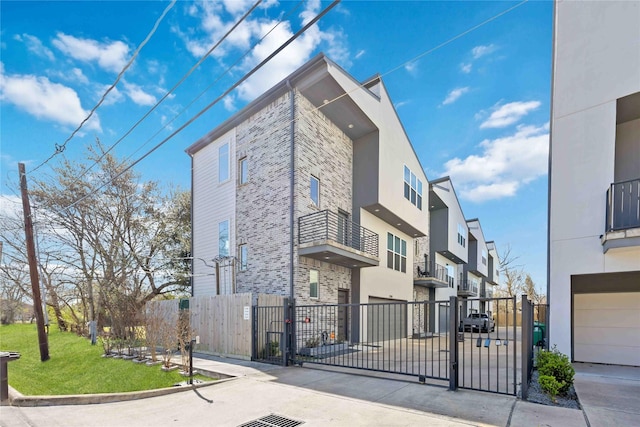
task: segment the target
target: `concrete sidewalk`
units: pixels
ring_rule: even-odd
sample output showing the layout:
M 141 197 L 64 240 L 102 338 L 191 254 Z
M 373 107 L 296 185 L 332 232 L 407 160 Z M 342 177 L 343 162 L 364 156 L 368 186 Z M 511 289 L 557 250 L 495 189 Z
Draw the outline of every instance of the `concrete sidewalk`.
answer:
M 252 362 L 203 356 L 194 358 L 194 366 L 198 369 L 215 372 L 236 378 L 209 386 L 169 395 L 113 403 L 38 407 L 0 407 L 0 426 L 123 426 L 127 425 L 146 426 L 182 425 L 199 426 L 238 426 L 271 414 L 275 414 L 313 426 L 404 426 L 421 425 L 444 426 L 588 426 L 583 411 L 546 406 L 522 401 L 510 396 L 463 390 L 450 392 L 445 385 L 424 385 L 405 377 L 395 379 L 364 375 L 314 368 L 310 365 L 286 368 Z M 594 415 L 591 427 L 611 425 L 638 425 L 638 406 L 631 396 L 622 409 L 585 404 L 585 413 Z M 576 388 L 587 396 L 597 394 L 593 386 L 606 381 L 606 376 L 590 373 L 584 374 L 579 372 L 576 376 Z M 599 404 L 606 404 L 606 399 L 589 397 Z M 640 397 L 634 388 L 625 390 Z M 631 368 L 633 373 L 640 373 L 640 368 Z M 607 420 L 616 420 L 617 424 L 610 424 Z

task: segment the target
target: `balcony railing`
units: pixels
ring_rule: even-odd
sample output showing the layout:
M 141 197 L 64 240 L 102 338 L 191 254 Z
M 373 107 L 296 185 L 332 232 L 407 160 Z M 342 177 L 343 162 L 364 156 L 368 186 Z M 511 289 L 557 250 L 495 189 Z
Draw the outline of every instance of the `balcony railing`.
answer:
M 298 244 L 312 243 L 319 241 L 331 241 L 367 254 L 374 257 L 378 257 L 379 240 L 379 236 L 375 233 L 361 226 L 334 212 L 326 210 L 300 217 L 298 218 Z
M 615 183 L 612 183 L 607 191 L 606 232 L 621 230 L 640 227 L 640 177 L 638 179 Z
M 477 280 L 468 279 L 466 280 L 461 281 L 458 286 L 458 290 L 459 292 L 468 293 L 476 295 L 478 294 L 478 289 L 479 285 Z
M 434 278 L 444 282 L 449 283 L 449 278 L 446 267 L 434 262 L 429 263 L 425 261 L 420 262 L 414 262 L 414 279 L 429 278 Z

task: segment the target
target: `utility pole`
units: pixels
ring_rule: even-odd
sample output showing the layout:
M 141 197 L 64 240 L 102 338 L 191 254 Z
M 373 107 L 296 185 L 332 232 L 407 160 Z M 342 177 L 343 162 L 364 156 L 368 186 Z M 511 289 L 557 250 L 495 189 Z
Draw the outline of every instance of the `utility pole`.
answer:
M 18 163 L 19 168 L 20 184 L 23 207 L 23 212 L 25 223 L 25 234 L 30 274 L 30 279 L 32 288 L 34 308 L 38 333 L 39 346 L 41 359 L 42 362 L 49 360 L 48 338 L 45 332 L 44 321 L 44 317 L 40 292 L 39 280 L 36 256 L 33 232 L 33 226 L 31 212 L 28 195 L 25 166 L 24 163 Z

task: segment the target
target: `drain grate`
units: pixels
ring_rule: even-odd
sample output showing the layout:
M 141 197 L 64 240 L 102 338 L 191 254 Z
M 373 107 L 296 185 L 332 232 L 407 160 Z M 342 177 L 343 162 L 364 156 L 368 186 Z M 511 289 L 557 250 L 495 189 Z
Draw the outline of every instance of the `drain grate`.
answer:
M 273 414 L 242 424 L 237 427 L 293 427 L 298 426 L 305 423 L 303 421 L 299 421 Z

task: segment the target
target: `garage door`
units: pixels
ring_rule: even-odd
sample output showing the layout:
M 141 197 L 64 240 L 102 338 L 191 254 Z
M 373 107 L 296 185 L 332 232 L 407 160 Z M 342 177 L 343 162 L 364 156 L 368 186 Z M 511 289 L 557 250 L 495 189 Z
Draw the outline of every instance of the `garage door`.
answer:
M 386 341 L 401 338 L 405 338 L 407 334 L 407 302 L 380 298 L 369 297 L 369 303 L 373 305 L 367 305 L 367 342 L 375 342 Z
M 640 293 L 636 292 L 607 293 L 574 294 L 574 318 L 573 327 L 574 360 L 578 362 L 588 362 L 640 366 Z

